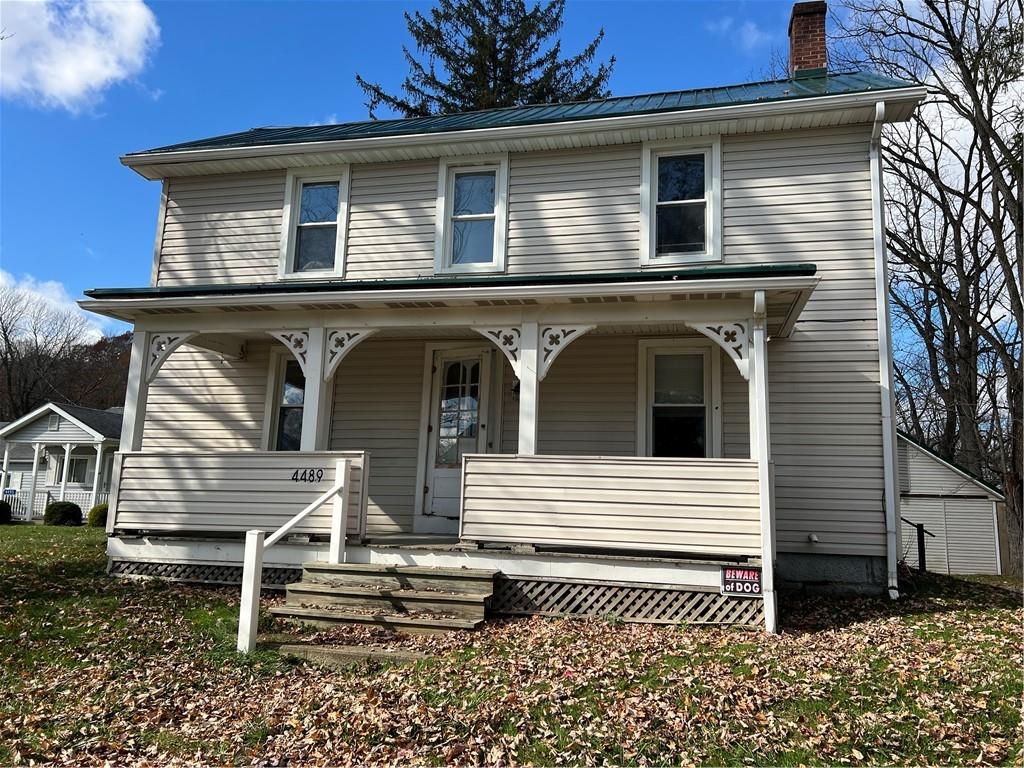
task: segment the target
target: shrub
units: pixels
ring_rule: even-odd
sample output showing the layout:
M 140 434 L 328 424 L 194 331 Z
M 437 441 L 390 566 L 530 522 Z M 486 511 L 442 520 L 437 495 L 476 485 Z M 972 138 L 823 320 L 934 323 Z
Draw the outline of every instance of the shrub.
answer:
M 100 527 L 102 528 L 106 526 L 108 511 L 108 504 L 105 502 L 96 505 L 90 509 L 87 515 L 88 526 L 93 527 Z
M 82 512 L 80 507 L 72 502 L 62 501 L 56 501 L 46 506 L 44 513 L 44 524 L 55 526 L 78 526 L 82 525 Z
M 10 503 L 5 500 L 0 500 L 0 525 L 7 525 L 12 523 L 12 508 Z

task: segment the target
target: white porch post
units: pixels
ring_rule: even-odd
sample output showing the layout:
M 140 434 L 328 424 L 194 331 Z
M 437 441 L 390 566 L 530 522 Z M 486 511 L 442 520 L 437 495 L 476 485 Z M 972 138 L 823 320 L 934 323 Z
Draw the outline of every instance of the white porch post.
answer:
M 521 331 L 519 375 L 520 386 L 519 401 L 518 453 L 524 455 L 535 455 L 537 450 L 539 390 L 539 331 L 538 322 L 529 321 L 522 324 Z
M 120 445 L 120 450 L 127 452 L 141 450 L 143 426 L 147 404 L 149 386 L 146 373 L 147 367 L 146 362 L 150 333 L 143 331 L 135 331 L 133 338 L 126 391 Z
M 64 455 L 62 467 L 60 492 L 59 497 L 59 501 L 65 501 L 67 481 L 69 472 L 69 466 L 71 457 L 72 443 L 66 443 L 63 445 L 64 451 Z
M 39 460 L 42 445 L 38 443 L 33 443 L 33 458 L 31 475 L 27 515 L 30 521 L 34 514 L 34 504 L 37 487 L 37 480 Z
M 10 443 L 5 443 L 4 450 L 2 468 L 2 475 L 0 475 L 0 495 L 2 495 L 3 491 L 8 486 L 8 474 L 10 450 Z
M 758 466 L 760 521 L 762 548 L 762 594 L 764 602 L 765 623 L 766 631 L 773 633 L 778 632 L 777 604 L 774 586 L 774 565 L 775 553 L 772 494 L 767 372 L 767 339 L 764 291 L 755 292 L 750 361 L 751 440 L 752 458 L 757 458 Z
M 97 501 L 97 496 L 101 474 L 103 455 L 103 443 L 96 443 L 96 459 L 90 505 L 90 509 L 96 505 Z
M 300 445 L 300 451 L 313 451 L 326 449 L 328 436 L 330 397 L 334 381 L 324 382 L 325 331 L 324 327 L 310 327 L 305 364 L 305 384 Z

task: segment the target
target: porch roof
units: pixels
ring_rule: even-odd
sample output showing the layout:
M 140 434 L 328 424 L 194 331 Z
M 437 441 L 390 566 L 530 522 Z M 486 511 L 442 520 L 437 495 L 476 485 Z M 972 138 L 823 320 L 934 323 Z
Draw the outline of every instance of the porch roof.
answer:
M 818 281 L 815 265 L 807 262 L 745 265 L 717 265 L 676 270 L 612 272 L 561 275 L 435 276 L 411 279 L 359 281 L 319 280 L 306 281 L 94 289 L 85 292 L 90 299 L 79 303 L 84 309 L 128 321 L 155 315 L 250 311 L 345 311 L 365 309 L 443 309 L 449 307 L 519 307 L 552 304 L 581 304 L 625 301 L 746 299 L 757 290 L 765 291 L 774 316 L 782 319 L 775 334 L 787 335 Z

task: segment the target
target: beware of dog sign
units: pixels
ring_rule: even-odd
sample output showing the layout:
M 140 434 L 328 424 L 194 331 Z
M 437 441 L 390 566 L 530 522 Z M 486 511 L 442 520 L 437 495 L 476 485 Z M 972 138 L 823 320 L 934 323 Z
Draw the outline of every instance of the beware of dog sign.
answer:
M 750 597 L 761 597 L 761 568 L 738 566 L 722 566 L 721 571 L 722 580 L 721 585 L 721 593 L 726 595 Z

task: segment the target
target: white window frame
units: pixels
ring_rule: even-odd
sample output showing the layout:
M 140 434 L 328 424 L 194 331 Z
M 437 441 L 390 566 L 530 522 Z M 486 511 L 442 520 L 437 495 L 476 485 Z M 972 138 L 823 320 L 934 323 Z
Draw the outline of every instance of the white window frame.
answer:
M 642 144 L 640 227 L 640 268 L 655 268 L 722 261 L 721 140 L 718 136 L 692 141 L 649 142 Z M 657 167 L 660 157 L 702 153 L 705 157 L 705 222 L 706 246 L 704 252 L 683 252 L 658 256 L 656 247 Z
M 721 458 L 723 449 L 721 371 L 722 357 L 717 346 L 707 340 L 684 338 L 661 338 L 657 339 L 642 339 L 638 340 L 637 403 L 637 456 L 648 457 L 652 455 L 652 379 L 653 355 L 658 354 L 703 354 L 704 361 L 707 458 Z
M 68 484 L 84 485 L 88 483 L 90 475 L 90 468 L 91 462 L 89 456 L 78 456 L 72 455 L 70 459 L 71 464 L 68 471 Z M 55 454 L 54 482 L 50 485 L 61 485 L 64 457 L 63 452 Z M 73 466 L 77 461 L 85 464 L 82 481 L 76 481 L 72 479 L 73 470 Z
M 60 415 L 55 413 L 51 413 L 48 418 L 47 431 L 59 431 L 61 424 L 61 419 Z
M 350 170 L 348 165 L 336 165 L 303 170 L 291 170 L 287 171 L 279 254 L 279 278 L 283 280 L 302 280 L 321 279 L 325 277 L 343 277 L 345 269 L 346 243 L 350 190 Z M 339 185 L 337 227 L 334 269 L 294 272 L 294 263 L 302 185 L 337 181 Z
M 476 157 L 471 160 L 442 158 L 439 162 L 435 234 L 435 274 L 504 273 L 506 263 L 506 245 L 508 182 L 509 174 L 507 153 Z M 455 176 L 459 173 L 472 173 L 482 171 L 495 171 L 495 197 L 493 257 L 491 263 L 452 265 L 450 259 L 451 240 L 453 227 L 449 225 L 451 220 Z

